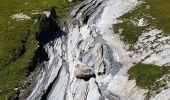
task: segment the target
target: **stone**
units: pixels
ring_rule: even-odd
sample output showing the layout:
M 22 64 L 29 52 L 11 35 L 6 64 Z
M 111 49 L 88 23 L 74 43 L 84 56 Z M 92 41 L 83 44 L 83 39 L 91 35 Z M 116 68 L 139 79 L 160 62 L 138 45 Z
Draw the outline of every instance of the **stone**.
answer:
M 89 80 L 90 78 L 95 76 L 95 75 L 90 67 L 83 66 L 78 64 L 75 68 L 74 73 L 74 74 L 76 77 L 76 78 L 80 79 Z
M 68 0 L 70 3 L 74 1 L 75 0 Z
M 31 19 L 31 17 L 27 15 L 26 15 L 23 13 L 18 13 L 20 14 L 15 14 L 11 16 L 12 19 L 21 20 L 26 20 Z

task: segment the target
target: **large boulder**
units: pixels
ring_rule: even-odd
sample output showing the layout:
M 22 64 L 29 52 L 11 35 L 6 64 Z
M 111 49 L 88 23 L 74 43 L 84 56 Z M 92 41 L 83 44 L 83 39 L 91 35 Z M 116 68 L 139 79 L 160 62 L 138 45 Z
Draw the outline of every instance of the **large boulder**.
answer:
M 88 80 L 92 77 L 95 77 L 95 73 L 94 75 L 92 68 L 88 67 L 89 66 L 79 65 L 79 64 L 75 67 L 74 74 L 76 77 L 76 78 L 81 79 Z

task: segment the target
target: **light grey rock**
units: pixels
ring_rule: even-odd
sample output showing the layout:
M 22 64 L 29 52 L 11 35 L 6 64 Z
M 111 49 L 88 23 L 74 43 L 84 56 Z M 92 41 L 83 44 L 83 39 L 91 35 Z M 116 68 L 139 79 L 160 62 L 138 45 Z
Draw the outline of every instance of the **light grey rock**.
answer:
M 77 19 L 83 24 L 91 24 L 95 23 L 98 18 L 100 18 L 100 17 L 105 6 L 105 1 L 107 0 L 88 0 L 88 1 L 83 3 L 77 7 L 72 11 L 70 15 L 76 19 Z
M 62 36 L 56 39 L 51 43 L 45 45 L 46 51 L 50 59 L 50 60 L 46 62 L 46 66 L 44 70 L 37 76 L 37 80 L 35 88 L 27 99 L 28 100 L 38 100 L 42 99 L 46 100 L 121 100 L 142 100 L 144 91 L 140 90 L 135 87 L 135 81 L 129 83 L 127 73 L 124 73 L 125 70 L 122 71 L 123 67 L 123 64 L 116 55 L 118 51 L 123 52 L 121 47 L 113 50 L 112 44 L 116 45 L 117 48 L 121 44 L 117 44 L 109 40 L 109 43 L 102 35 L 101 30 L 105 28 L 109 23 L 109 27 L 111 26 L 111 21 L 114 20 L 114 15 L 120 15 L 130 10 L 129 6 L 135 4 L 132 2 L 138 2 L 135 0 L 86 0 L 72 11 L 70 15 L 71 15 L 74 21 L 78 21 L 81 25 L 74 25 L 71 23 L 68 24 L 67 36 Z M 118 11 L 111 16 L 106 16 L 110 19 L 108 19 L 102 16 L 112 13 L 115 8 Z M 102 24 L 102 28 L 97 26 L 98 21 L 102 21 L 100 20 L 104 21 Z M 87 76 L 89 80 L 84 80 Z M 110 31 L 108 27 L 106 32 Z M 121 50 L 115 51 L 120 48 Z M 113 8 L 113 10 L 109 8 L 109 7 Z M 138 99 L 134 98 L 138 96 Z M 119 7 L 121 8 L 119 11 Z M 129 10 L 125 9 L 128 8 Z

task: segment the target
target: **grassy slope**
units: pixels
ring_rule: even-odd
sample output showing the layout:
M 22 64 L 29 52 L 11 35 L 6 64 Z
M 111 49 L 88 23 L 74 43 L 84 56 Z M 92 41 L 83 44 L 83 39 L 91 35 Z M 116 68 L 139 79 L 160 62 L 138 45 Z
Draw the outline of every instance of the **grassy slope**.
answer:
M 155 83 L 157 79 L 161 78 L 161 77 L 167 73 L 168 73 L 168 68 L 166 67 L 162 67 L 154 65 L 148 64 L 144 64 L 140 63 L 138 64 L 137 64 L 131 68 L 128 72 L 128 73 L 130 76 L 130 78 L 135 78 L 136 80 L 137 87 L 138 86 L 143 88 L 147 88 L 151 89 L 151 87 L 158 88 L 157 84 L 158 86 L 158 84 Z
M 133 23 L 126 21 L 128 22 L 126 22 L 115 24 L 113 26 L 116 33 L 120 33 L 119 32 L 118 30 L 123 28 L 122 33 L 119 35 L 123 36 L 120 38 L 126 43 L 131 44 L 135 44 L 137 40 L 140 35 L 145 29 L 147 27 L 139 27 L 135 25 L 133 25 Z
M 14 14 L 23 12 L 25 14 L 32 16 L 31 13 L 36 12 L 41 12 L 49 9 L 50 6 L 56 6 L 57 15 L 58 15 L 60 19 L 62 19 L 66 17 L 66 13 L 68 12 L 68 7 L 75 5 L 75 3 L 71 4 L 67 2 L 65 1 L 67 0 L 0 0 L 0 52 L 0 100 L 3 100 L 8 97 L 13 93 L 13 89 L 19 85 L 27 75 L 28 71 L 27 68 L 28 68 L 30 64 L 37 46 L 36 47 L 35 33 L 37 30 L 37 24 L 33 23 L 33 20 L 18 21 L 14 20 L 13 20 L 9 17 Z M 29 4 L 24 4 L 27 3 Z
M 116 32 L 119 29 L 123 28 L 124 29 L 122 33 L 121 32 L 122 39 L 125 43 L 132 44 L 136 43 L 138 39 L 138 38 L 141 34 L 142 31 L 147 31 L 145 30 L 149 27 L 155 27 L 159 29 L 163 29 L 165 33 L 170 34 L 170 24 L 168 23 L 170 20 L 170 1 L 168 0 L 143 0 L 146 2 L 144 3 L 136 8 L 136 9 L 126 14 L 119 18 L 125 21 L 124 22 L 113 25 L 113 28 Z M 134 20 L 139 19 L 141 18 L 145 18 L 147 20 L 148 24 L 147 26 L 143 27 L 138 27 L 134 25 L 128 20 Z M 131 23 L 128 25 L 126 25 L 127 21 L 129 21 L 128 23 Z M 156 19 L 153 19 L 154 18 Z
M 170 18 L 170 0 L 143 0 L 146 2 L 141 5 L 140 5 L 135 9 L 128 13 L 127 13 L 119 18 L 121 20 L 123 20 L 123 23 L 114 24 L 113 26 L 113 30 L 117 33 L 119 33 L 119 29 L 123 29 L 122 33 L 120 33 L 121 36 L 123 41 L 128 44 L 130 44 L 130 50 L 134 50 L 131 48 L 138 40 L 138 39 L 142 32 L 147 31 L 147 28 L 149 28 L 153 27 L 158 29 L 162 29 L 164 31 L 165 35 L 170 35 L 170 22 L 169 24 Z M 159 66 L 147 64 L 143 64 L 139 63 L 140 64 L 137 64 L 130 69 L 128 73 L 130 76 L 130 78 L 135 78 L 138 86 L 144 88 L 150 88 L 155 87 L 153 88 L 158 88 L 160 84 L 155 81 L 158 79 L 168 72 L 167 69 L 168 68 L 163 68 Z M 132 21 L 135 21 L 141 18 L 145 18 L 147 21 L 147 26 L 141 27 L 139 27 L 133 24 Z

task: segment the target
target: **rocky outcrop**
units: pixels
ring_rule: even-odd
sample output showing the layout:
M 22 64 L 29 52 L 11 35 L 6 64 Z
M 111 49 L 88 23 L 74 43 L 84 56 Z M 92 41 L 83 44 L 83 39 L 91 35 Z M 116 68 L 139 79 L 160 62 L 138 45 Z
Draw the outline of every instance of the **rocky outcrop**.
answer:
M 57 16 L 56 18 L 56 13 L 54 9 L 55 8 L 51 8 L 51 9 L 48 16 L 47 15 L 45 16 L 41 15 L 40 17 L 39 15 L 38 21 L 39 25 L 39 29 L 37 33 L 36 34 L 36 38 L 39 43 L 39 45 L 44 45 L 50 42 L 51 41 L 55 40 L 54 39 L 59 37 L 61 35 L 59 34 L 61 30 L 60 29 L 57 23 L 56 22 Z
M 83 24 L 94 24 L 97 19 L 99 19 L 105 6 L 106 6 L 105 1 L 106 0 L 88 0 L 88 1 L 83 3 L 78 6 L 72 11 L 70 15 L 77 20 L 78 20 Z
M 27 100 L 38 100 L 42 99 L 53 100 L 144 100 L 147 90 L 144 90 L 137 87 L 134 80 L 129 80 L 127 73 L 128 69 L 135 63 L 139 62 L 150 53 L 143 49 L 141 49 L 142 53 L 138 53 L 127 51 L 127 46 L 122 42 L 117 34 L 114 34 L 112 30 L 111 31 L 112 24 L 118 22 L 117 18 L 129 11 L 139 4 L 140 4 L 139 0 L 87 0 L 75 8 L 70 14 L 74 20 L 68 22 L 68 27 L 64 27 L 58 34 L 68 33 L 66 34 L 54 39 L 54 41 L 46 44 L 45 49 L 48 54 L 49 60 L 45 63 L 45 67 L 37 77 L 36 85 Z M 72 25 L 74 22 L 78 22 L 79 24 Z M 141 42 L 136 45 L 141 45 Z M 65 30 L 68 28 L 68 31 Z
M 69 2 L 73 2 L 75 0 L 68 0 Z
M 114 50 L 112 46 L 104 39 L 101 32 L 104 31 L 100 27 L 100 23 L 98 22 L 101 18 L 104 22 L 103 17 L 108 10 L 113 13 L 109 13 L 107 14 L 111 14 L 115 13 L 109 8 L 117 8 L 117 4 L 120 4 L 122 11 L 126 12 L 133 8 L 137 4 L 137 0 L 135 5 L 131 6 L 125 4 L 119 0 L 88 0 L 83 3 L 79 6 L 74 9 L 71 14 L 74 20 L 68 23 L 68 30 L 66 35 L 63 35 L 55 39 L 52 43 L 48 43 L 44 46 L 50 60 L 46 62 L 46 66 L 44 70 L 37 76 L 36 85 L 30 96 L 26 99 L 31 100 L 38 100 L 42 99 L 57 100 L 91 100 L 108 99 L 110 100 L 115 99 L 119 99 L 124 97 L 127 91 L 122 92 L 125 94 L 119 93 L 113 91 L 115 87 L 116 82 L 116 77 L 119 73 L 123 66 L 119 59 L 116 55 L 117 54 Z M 120 78 L 123 88 L 126 83 L 130 84 L 132 90 L 134 85 L 128 82 L 126 75 L 124 79 Z M 109 30 L 111 23 L 114 18 L 114 15 L 113 18 L 109 19 L 109 25 L 105 24 L 107 23 L 102 24 L 105 29 Z M 72 22 L 76 21 L 77 19 L 80 24 L 73 25 Z M 127 4 L 134 4 L 130 0 L 126 0 Z M 58 34 L 64 34 L 59 31 Z M 65 27 L 61 30 L 65 31 Z M 128 9 L 124 10 L 127 6 Z M 111 84 L 115 84 L 115 86 Z

